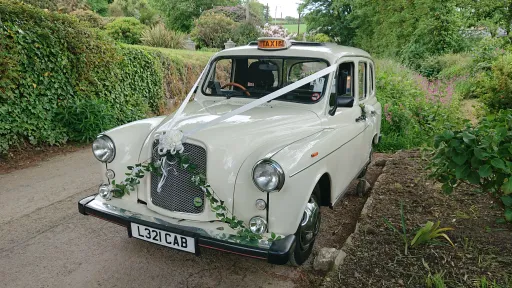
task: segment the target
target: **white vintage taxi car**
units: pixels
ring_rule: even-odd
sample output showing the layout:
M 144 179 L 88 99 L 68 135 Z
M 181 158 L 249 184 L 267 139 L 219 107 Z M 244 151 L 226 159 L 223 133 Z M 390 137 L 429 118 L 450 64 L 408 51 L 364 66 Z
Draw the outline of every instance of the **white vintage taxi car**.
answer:
M 375 95 L 375 66 L 369 54 L 359 49 L 323 43 L 297 42 L 274 38 L 261 38 L 245 46 L 221 51 L 212 58 L 182 106 L 175 114 L 133 122 L 102 133 L 93 144 L 93 153 L 101 163 L 104 184 L 100 185 L 98 194 L 82 199 L 78 204 L 79 212 L 126 226 L 129 236 L 196 254 L 204 247 L 265 260 L 271 263 L 301 265 L 310 255 L 320 227 L 320 206 L 333 206 L 343 196 L 352 180 L 363 177 L 371 158 L 372 145 L 379 141 L 382 109 Z M 115 193 L 116 186 L 133 183 L 131 193 Z M 187 156 L 187 163 L 169 160 L 171 155 Z M 201 185 L 198 176 L 205 175 L 205 182 Z M 155 163 L 149 167 L 134 163 Z M 145 169 L 150 172 L 145 176 L 140 172 Z M 194 170 L 187 169 L 193 163 Z

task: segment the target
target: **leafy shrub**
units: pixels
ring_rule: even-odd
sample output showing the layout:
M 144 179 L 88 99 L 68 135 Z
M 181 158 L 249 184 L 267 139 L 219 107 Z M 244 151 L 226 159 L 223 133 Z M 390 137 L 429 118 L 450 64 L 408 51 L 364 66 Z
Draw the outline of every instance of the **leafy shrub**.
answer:
M 490 76 L 479 76 L 483 79 L 477 83 L 482 87 L 481 92 L 481 101 L 485 104 L 492 110 L 497 111 L 503 109 L 512 109 L 512 54 L 508 54 L 501 57 L 492 64 Z
M 77 129 L 66 127 L 57 117 L 70 109 L 67 105 L 77 106 L 78 101 L 91 101 L 98 98 L 106 106 L 116 126 L 144 117 L 149 113 L 159 113 L 163 105 L 163 65 L 175 64 L 168 57 L 157 51 L 152 51 L 130 46 L 117 46 L 96 29 L 91 29 L 72 16 L 55 13 L 49 13 L 30 6 L 15 2 L 0 0 L 0 12 L 1 18 L 0 26 L 0 154 L 27 141 L 34 145 L 64 143 L 68 138 L 80 139 L 82 131 L 77 135 Z
M 503 49 L 506 47 L 506 43 L 504 39 L 500 38 L 490 37 L 485 37 L 480 41 L 472 51 L 473 62 L 474 62 L 473 68 L 473 72 L 490 71 L 493 63 L 501 56 L 507 52 Z
M 435 91 L 421 85 L 422 81 L 429 82 L 410 70 L 392 61 L 376 61 L 376 86 L 377 96 L 383 107 L 381 130 L 383 137 L 377 148 L 380 151 L 392 151 L 402 149 L 408 149 L 425 145 L 432 145 L 432 136 L 448 122 L 458 123 L 459 113 L 458 99 L 456 97 L 450 98 L 445 96 L 446 91 L 439 89 Z
M 447 54 L 439 56 L 432 56 L 427 58 L 421 62 L 418 71 L 420 74 L 428 78 L 437 78 L 452 79 L 450 78 L 465 76 L 469 74 L 472 62 L 471 58 L 465 55 L 461 54 Z
M 68 13 L 80 9 L 84 10 L 88 8 L 87 0 L 72 0 L 74 1 L 66 0 L 22 0 L 21 2 L 28 4 L 41 9 L 47 9 L 51 11 L 58 11 L 62 13 Z
M 471 56 L 467 54 L 446 54 L 438 57 L 442 68 L 436 78 L 442 79 L 446 79 L 461 78 L 469 76 L 473 64 L 473 60 Z
M 67 131 L 67 134 L 70 135 L 70 140 L 80 142 L 85 142 L 94 140 L 99 133 L 115 126 L 116 122 L 107 104 L 103 101 L 99 99 L 87 99 L 83 100 L 73 99 L 68 103 L 63 103 L 62 107 L 58 111 L 55 118 L 57 122 L 61 123 Z
M 194 27 L 191 33 L 192 36 L 201 47 L 220 48 L 224 48 L 224 43 L 228 41 L 231 38 L 233 38 L 233 30 L 235 30 L 237 25 L 235 22 L 222 14 L 217 14 L 209 12 L 201 15 L 194 23 Z
M 135 18 L 131 17 L 120 17 L 105 26 L 105 29 L 108 35 L 117 41 L 128 44 L 138 44 L 142 42 L 140 40 L 142 33 L 147 27 Z
M 77 10 L 70 13 L 72 15 L 79 19 L 81 21 L 89 23 L 92 27 L 99 28 L 103 28 L 106 23 L 105 19 L 104 18 L 93 12 L 88 10 Z
M 260 28 L 254 25 L 249 22 L 244 22 L 237 26 L 237 27 L 233 33 L 233 41 L 234 41 L 239 45 L 246 45 L 252 41 L 256 41 L 258 38 L 262 36 L 262 33 Z
M 505 207 L 505 217 L 507 221 L 512 222 L 512 110 L 500 112 L 495 116 L 484 117 L 476 127 L 468 124 L 461 130 L 454 130 L 450 128 L 435 137 L 434 151 L 430 166 L 432 170 L 431 176 L 443 183 L 442 188 L 445 193 L 452 193 L 453 189 L 461 182 L 467 182 L 474 185 L 478 185 L 484 192 L 490 192 L 501 199 Z
M 109 7 L 109 12 L 111 16 L 118 17 L 132 17 L 137 19 L 143 24 L 150 26 L 156 24 L 159 19 L 157 11 L 150 6 L 148 0 L 114 0 L 113 2 Z
M 174 31 L 165 29 L 165 24 L 161 23 L 156 25 L 149 29 L 145 30 L 142 34 L 141 40 L 142 44 L 148 46 L 168 48 L 175 49 L 183 49 L 185 44 L 186 36 L 184 33 Z
M 331 40 L 329 36 L 325 34 L 321 33 L 319 33 L 314 35 L 314 40 L 315 42 L 326 43 L 331 42 Z
M 91 10 L 102 16 L 107 16 L 109 0 L 87 0 L 87 3 Z
M 202 13 L 209 13 L 222 14 L 235 22 L 242 23 L 246 21 L 246 7 L 240 5 L 235 6 L 218 6 L 212 9 L 208 10 Z M 250 11 L 250 23 L 256 26 L 259 25 L 263 25 L 263 21 L 254 11 Z

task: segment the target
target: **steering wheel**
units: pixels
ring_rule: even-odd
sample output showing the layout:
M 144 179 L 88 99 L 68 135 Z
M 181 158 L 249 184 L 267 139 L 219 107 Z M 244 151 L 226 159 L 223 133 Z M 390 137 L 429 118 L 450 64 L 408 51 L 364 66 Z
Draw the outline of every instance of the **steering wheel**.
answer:
M 233 82 L 229 82 L 231 83 L 228 83 L 222 86 L 221 89 L 223 89 L 228 86 L 234 86 L 239 88 L 243 90 L 242 91 L 248 96 L 251 96 L 249 92 L 245 87 L 240 84 Z

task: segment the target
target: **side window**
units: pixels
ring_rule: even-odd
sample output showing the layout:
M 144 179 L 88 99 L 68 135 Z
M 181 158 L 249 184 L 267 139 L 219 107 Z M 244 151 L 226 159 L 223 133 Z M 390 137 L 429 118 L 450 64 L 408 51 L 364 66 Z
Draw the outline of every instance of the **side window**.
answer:
M 330 99 L 330 109 L 333 109 L 336 104 L 339 100 L 337 98 L 338 96 L 342 97 L 346 97 L 347 107 L 352 107 L 353 99 L 355 93 L 353 89 L 354 85 L 354 78 L 355 64 L 352 62 L 344 62 L 346 63 L 341 63 L 338 67 L 337 77 L 336 78 L 332 85 Z
M 367 63 L 365 62 L 359 62 L 358 68 L 358 96 L 360 101 L 365 100 L 368 94 L 366 82 L 367 76 Z
M 346 62 L 339 65 L 338 72 L 338 76 L 336 80 L 337 87 L 336 91 L 338 96 L 342 96 L 353 97 L 354 95 L 353 86 L 354 63 L 350 62 Z
M 369 67 L 369 81 L 370 91 L 369 95 L 373 95 L 374 91 L 374 67 L 372 63 L 370 63 Z

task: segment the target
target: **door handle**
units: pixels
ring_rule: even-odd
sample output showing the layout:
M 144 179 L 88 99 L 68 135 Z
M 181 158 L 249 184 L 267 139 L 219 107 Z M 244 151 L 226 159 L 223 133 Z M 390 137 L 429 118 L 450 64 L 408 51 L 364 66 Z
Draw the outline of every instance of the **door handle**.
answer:
M 357 122 L 365 121 L 366 119 L 367 118 L 363 115 L 360 116 L 354 120 Z

